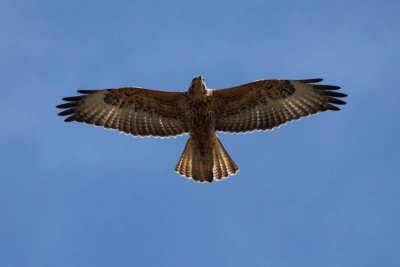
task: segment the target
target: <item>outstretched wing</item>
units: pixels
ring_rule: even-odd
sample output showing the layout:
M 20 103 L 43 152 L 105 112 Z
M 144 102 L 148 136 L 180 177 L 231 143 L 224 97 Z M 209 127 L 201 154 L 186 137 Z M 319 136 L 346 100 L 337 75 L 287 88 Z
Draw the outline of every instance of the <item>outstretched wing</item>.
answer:
M 62 98 L 68 102 L 57 106 L 56 108 L 67 109 L 58 114 L 61 116 L 70 116 L 64 121 L 68 122 L 73 121 L 83 122 L 117 130 L 129 134 L 140 136 L 154 136 L 165 137 L 179 135 L 189 131 L 184 118 L 184 111 L 185 95 L 181 92 L 168 92 L 151 90 L 133 87 L 99 90 L 77 90 L 84 95 Z
M 320 85 L 314 84 L 322 81 L 322 79 L 309 79 L 307 80 L 261 80 L 231 88 L 213 91 L 216 111 L 216 130 L 219 131 L 237 133 L 258 130 L 270 130 L 288 122 L 294 120 L 320 112 L 328 110 L 341 110 L 335 105 L 342 105 L 347 103 L 339 99 L 348 95 L 333 91 L 341 88 L 339 86 L 325 85 Z

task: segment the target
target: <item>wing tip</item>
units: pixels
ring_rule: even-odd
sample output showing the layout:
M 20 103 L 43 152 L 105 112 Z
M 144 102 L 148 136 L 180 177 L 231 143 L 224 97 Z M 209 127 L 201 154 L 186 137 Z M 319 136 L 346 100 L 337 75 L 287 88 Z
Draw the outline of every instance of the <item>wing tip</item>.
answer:
M 91 90 L 83 89 L 81 90 L 77 90 L 78 93 L 85 94 L 85 95 L 92 94 L 100 90 Z
M 330 97 L 328 97 L 327 100 L 329 103 L 340 105 L 344 105 L 348 103 L 344 101 L 336 98 Z
M 76 119 L 74 115 L 76 114 L 76 108 L 79 104 L 79 101 L 83 99 L 83 96 L 73 96 L 69 97 L 65 97 L 61 99 L 68 102 L 64 103 L 63 103 L 56 106 L 56 108 L 61 109 L 65 109 L 57 114 L 59 115 L 57 116 L 69 116 L 69 117 L 64 120 L 66 122 L 75 121 Z M 73 115 L 71 116 L 68 115 Z
M 300 82 L 309 84 L 310 83 L 318 83 L 324 80 L 321 78 L 312 78 L 310 79 L 306 79 L 300 80 Z
M 57 114 L 59 115 L 57 116 L 64 116 L 73 115 L 64 120 L 65 122 L 76 121 L 78 119 L 74 116 L 76 112 L 75 108 L 80 104 L 80 101 L 85 98 L 85 96 L 86 95 L 76 96 L 65 97 L 61 99 L 67 102 L 63 103 L 56 106 L 56 108 L 61 109 L 66 109 Z M 95 92 L 99 90 L 78 90 L 78 93 L 86 94 L 90 94 Z
M 71 115 L 73 116 L 68 117 L 63 121 L 65 122 L 69 122 L 76 121 L 76 119 L 75 115 Z
M 73 96 L 71 97 L 66 97 L 62 98 L 62 100 L 70 102 L 81 101 L 79 100 L 83 99 L 84 96 Z
M 322 90 L 336 90 L 341 89 L 341 87 L 336 85 L 312 85 L 316 88 Z
M 57 105 L 56 108 L 61 109 L 71 108 L 77 106 L 77 102 L 67 102 L 69 103 L 65 103 Z
M 311 84 L 312 87 L 318 90 L 319 90 L 320 94 L 321 94 L 326 97 L 326 107 L 328 110 L 337 111 L 342 110 L 338 107 L 334 105 L 345 105 L 348 103 L 338 98 L 344 98 L 348 96 L 347 94 L 339 92 L 334 92 L 334 90 L 338 90 L 342 88 L 341 87 L 336 85 L 319 85 Z M 322 81 L 322 79 L 320 78 L 317 78 L 313 79 L 303 80 L 303 82 L 308 83 L 314 83 Z
M 342 110 L 338 107 L 334 105 L 327 103 L 326 106 L 327 110 L 335 111 L 339 111 Z
M 71 115 L 75 113 L 75 110 L 72 108 L 68 109 L 67 109 L 59 113 L 58 112 L 58 116 L 64 116 Z
M 323 91 L 323 95 L 330 97 L 334 97 L 343 98 L 348 96 L 347 94 L 343 93 L 335 92 L 327 91 Z

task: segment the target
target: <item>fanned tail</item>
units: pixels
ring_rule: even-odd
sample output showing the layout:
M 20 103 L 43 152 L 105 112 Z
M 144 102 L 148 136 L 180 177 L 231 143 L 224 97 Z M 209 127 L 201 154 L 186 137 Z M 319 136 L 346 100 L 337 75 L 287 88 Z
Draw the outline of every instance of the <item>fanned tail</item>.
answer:
M 236 174 L 239 169 L 238 167 L 227 152 L 223 146 L 220 140 L 217 138 L 214 146 L 213 155 L 214 162 L 213 167 L 214 178 L 218 180 L 229 177 L 229 175 L 233 175 Z
M 233 175 L 238 171 L 238 167 L 226 151 L 219 139 L 216 138 L 211 150 L 209 153 L 201 154 L 199 149 L 195 140 L 191 137 L 187 142 L 182 155 L 175 169 L 180 174 L 199 182 L 212 182 L 214 179 L 219 180 L 230 177 L 228 176 Z

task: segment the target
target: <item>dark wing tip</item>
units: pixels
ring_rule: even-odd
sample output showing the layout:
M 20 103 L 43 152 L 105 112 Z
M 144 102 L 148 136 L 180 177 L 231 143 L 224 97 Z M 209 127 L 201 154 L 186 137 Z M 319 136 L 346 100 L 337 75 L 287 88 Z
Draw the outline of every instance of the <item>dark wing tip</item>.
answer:
M 332 85 L 314 85 L 315 88 L 322 90 L 337 90 L 341 88 L 340 86 Z
M 326 107 L 328 110 L 335 111 L 339 111 L 342 110 L 338 107 L 328 103 L 326 103 Z
M 58 116 L 65 116 L 74 114 L 75 112 L 73 108 L 69 109 L 63 111 L 59 113 L 58 112 Z
M 347 104 L 346 102 L 339 99 L 337 99 L 332 97 L 328 97 L 327 100 L 330 104 L 331 103 L 339 105 L 343 105 Z
M 77 90 L 78 93 L 85 94 L 92 94 L 98 91 L 99 90 Z
M 347 94 L 339 92 L 334 92 L 334 90 L 337 90 L 341 88 L 340 86 L 332 85 L 319 85 L 311 84 L 312 88 L 316 89 L 321 96 L 322 94 L 325 98 L 325 103 L 324 108 L 329 109 L 327 110 L 337 111 L 341 110 L 340 108 L 335 105 L 343 105 L 347 104 L 346 102 L 337 98 L 343 98 L 348 96 Z M 312 79 L 304 81 L 313 81 L 311 82 L 305 82 L 307 83 L 311 83 L 316 81 L 316 80 L 320 81 L 321 80 L 322 82 L 322 79 Z
M 312 79 L 308 79 L 300 80 L 300 82 L 305 83 L 318 83 L 324 80 L 321 78 L 314 78 Z
M 78 105 L 78 102 L 70 102 L 62 104 L 56 106 L 56 108 L 62 109 L 74 107 Z
M 347 94 L 337 92 L 325 91 L 323 93 L 325 96 L 336 97 L 342 98 L 347 97 Z
M 69 122 L 76 121 L 76 119 L 75 115 L 73 115 L 69 117 L 64 120 L 65 122 Z
M 56 106 L 56 108 L 62 109 L 66 109 L 65 110 L 57 114 L 60 116 L 64 116 L 73 115 L 64 120 L 67 122 L 73 121 L 77 121 L 77 118 L 74 116 L 76 107 L 80 105 L 80 101 L 86 97 L 84 95 L 80 96 L 77 96 L 65 97 L 61 99 L 68 102 L 64 103 L 63 103 Z M 80 90 L 77 92 L 86 93 L 92 93 L 92 91 L 88 92 L 90 90 Z M 94 89 L 93 92 L 95 91 Z
M 72 97 L 66 97 L 62 98 L 62 100 L 71 102 L 75 101 L 79 101 L 84 97 L 82 96 L 74 96 Z

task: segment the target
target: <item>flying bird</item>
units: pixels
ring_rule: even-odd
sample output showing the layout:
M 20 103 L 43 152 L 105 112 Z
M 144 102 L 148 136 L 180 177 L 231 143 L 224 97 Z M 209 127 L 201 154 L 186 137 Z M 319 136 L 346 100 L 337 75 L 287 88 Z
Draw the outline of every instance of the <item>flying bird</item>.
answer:
M 181 175 L 199 182 L 210 182 L 228 177 L 237 173 L 238 167 L 227 152 L 215 132 L 240 133 L 270 130 L 288 122 L 328 110 L 336 111 L 341 110 L 335 105 L 343 105 L 347 103 L 339 99 L 348 95 L 336 92 L 341 87 L 332 85 L 320 85 L 321 79 L 291 80 L 260 80 L 242 85 L 220 90 L 212 90 L 207 87 L 202 75 L 194 78 L 186 92 L 170 92 L 146 89 L 139 87 L 128 87 L 99 90 L 77 90 L 82 95 L 62 98 L 67 102 L 56 107 L 66 110 L 59 113 L 60 116 L 69 116 L 64 120 L 68 122 L 77 121 L 113 129 L 136 136 L 171 137 L 188 133 L 189 137 L 181 157 L 176 166 L 175 170 Z

